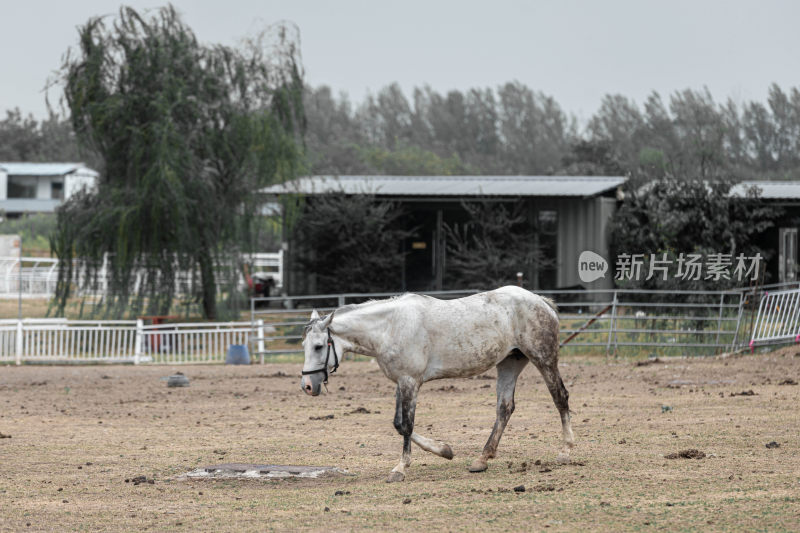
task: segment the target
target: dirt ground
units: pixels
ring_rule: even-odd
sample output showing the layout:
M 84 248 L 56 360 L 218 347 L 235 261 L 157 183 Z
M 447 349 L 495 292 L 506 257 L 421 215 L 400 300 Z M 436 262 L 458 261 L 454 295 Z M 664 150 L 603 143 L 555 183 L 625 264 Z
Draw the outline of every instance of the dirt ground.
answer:
M 418 432 L 450 443 L 457 456 L 450 462 L 413 447 L 414 461 L 405 483 L 383 482 L 398 458 L 402 441 L 393 428 L 394 388 L 372 362 L 346 362 L 331 379 L 330 394 L 309 398 L 298 389 L 300 365 L 208 366 L 46 366 L 0 367 L 0 433 L 11 438 L 0 438 L 0 530 L 193 530 L 218 531 L 395 529 L 400 530 L 747 530 L 800 530 L 800 385 L 800 347 L 771 353 L 727 359 L 676 359 L 637 367 L 634 361 L 562 357 L 562 374 L 569 391 L 577 444 L 570 465 L 556 464 L 561 425 L 551 400 L 536 369 L 526 368 L 517 387 L 516 410 L 488 472 L 471 475 L 466 467 L 482 448 L 494 420 L 494 372 L 480 378 L 432 382 L 423 386 L 416 416 Z M 196 467 L 227 462 L 340 466 L 352 476 L 321 479 L 182 481 L 174 478 Z M 180 369 L 191 379 L 190 388 L 167 388 L 163 378 Z M 668 459 L 669 454 L 698 449 L 706 457 Z M 140 474 L 155 481 L 136 485 L 129 481 Z

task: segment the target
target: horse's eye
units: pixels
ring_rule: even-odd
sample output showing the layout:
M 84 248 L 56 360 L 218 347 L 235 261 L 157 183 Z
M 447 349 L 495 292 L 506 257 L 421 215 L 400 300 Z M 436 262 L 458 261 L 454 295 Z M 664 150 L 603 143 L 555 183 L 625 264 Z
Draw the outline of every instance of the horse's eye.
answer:
M 318 351 L 322 349 L 323 348 L 323 344 L 316 344 L 314 347 L 314 349 Z

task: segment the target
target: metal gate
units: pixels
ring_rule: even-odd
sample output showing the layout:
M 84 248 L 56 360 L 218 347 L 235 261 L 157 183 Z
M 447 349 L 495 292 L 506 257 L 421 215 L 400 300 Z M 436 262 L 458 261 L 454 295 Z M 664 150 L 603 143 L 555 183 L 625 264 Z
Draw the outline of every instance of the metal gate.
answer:
M 756 344 L 761 344 L 796 341 L 800 343 L 800 289 L 769 292 L 765 292 L 761 299 L 756 317 L 754 321 L 750 343 L 751 350 Z

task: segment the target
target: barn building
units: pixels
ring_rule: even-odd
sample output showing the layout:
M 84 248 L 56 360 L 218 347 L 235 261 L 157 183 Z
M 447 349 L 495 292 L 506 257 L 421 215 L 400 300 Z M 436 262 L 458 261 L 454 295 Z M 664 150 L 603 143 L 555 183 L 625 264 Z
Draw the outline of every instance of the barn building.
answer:
M 778 214 L 774 221 L 774 225 L 761 234 L 757 240 L 759 247 L 767 251 L 766 278 L 767 283 L 792 283 L 800 280 L 798 265 L 798 233 L 800 229 L 800 181 L 743 181 L 731 190 L 731 195 L 743 195 L 746 190 L 754 186 L 760 190 L 760 197 L 769 205 L 775 207 Z
M 0 162 L 0 208 L 9 218 L 17 217 L 26 214 L 54 212 L 57 206 L 84 187 L 94 187 L 99 174 L 81 163 Z
M 407 214 L 406 228 L 416 228 L 416 234 L 401 245 L 406 253 L 404 274 L 396 287 L 387 287 L 388 290 L 411 291 L 442 290 L 447 270 L 447 247 L 445 225 L 464 222 L 468 217 L 462 203 L 471 201 L 510 202 L 522 201 L 528 219 L 536 229 L 533 237 L 542 251 L 556 259 L 553 267 L 545 268 L 533 267 L 523 274 L 524 285 L 532 289 L 553 289 L 582 285 L 588 288 L 610 288 L 613 284 L 613 264 L 606 276 L 588 285 L 582 283 L 578 275 L 578 256 L 587 249 L 608 258 L 609 238 L 608 224 L 616 208 L 620 188 L 626 181 L 626 177 L 526 176 L 351 176 L 310 176 L 261 190 L 271 199 L 288 195 L 301 195 L 313 202 L 314 195 L 337 191 L 352 195 L 372 194 L 379 198 L 401 203 Z M 298 243 L 284 242 L 286 257 L 284 287 L 288 294 L 314 294 L 313 276 L 299 271 L 292 258 Z M 516 281 L 516 272 L 509 272 L 509 283 Z

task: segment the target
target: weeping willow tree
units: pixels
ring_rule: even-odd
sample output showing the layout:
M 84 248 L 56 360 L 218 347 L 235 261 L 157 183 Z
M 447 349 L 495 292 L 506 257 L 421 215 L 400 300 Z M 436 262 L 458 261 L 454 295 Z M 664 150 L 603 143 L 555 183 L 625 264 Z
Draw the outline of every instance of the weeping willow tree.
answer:
M 78 139 L 98 153 L 104 164 L 97 189 L 74 196 L 58 211 L 58 229 L 51 239 L 51 247 L 61 261 L 55 302 L 61 314 L 79 279 L 83 285 L 95 282 L 104 262 L 108 275 L 100 308 L 106 315 L 167 314 L 175 297 L 180 273 L 189 273 L 192 290 L 206 318 L 215 318 L 219 315 L 218 294 L 235 295 L 233 288 L 220 292 L 221 277 L 231 284 L 240 254 L 250 251 L 256 237 L 258 202 L 255 192 L 260 187 L 297 176 L 301 162 L 305 117 L 302 105 L 302 72 L 296 28 L 284 26 L 273 27 L 237 48 L 203 45 L 171 6 L 144 15 L 124 6 L 115 18 L 93 18 L 79 29 L 79 48 L 66 54 L 63 66 L 64 95 Z

